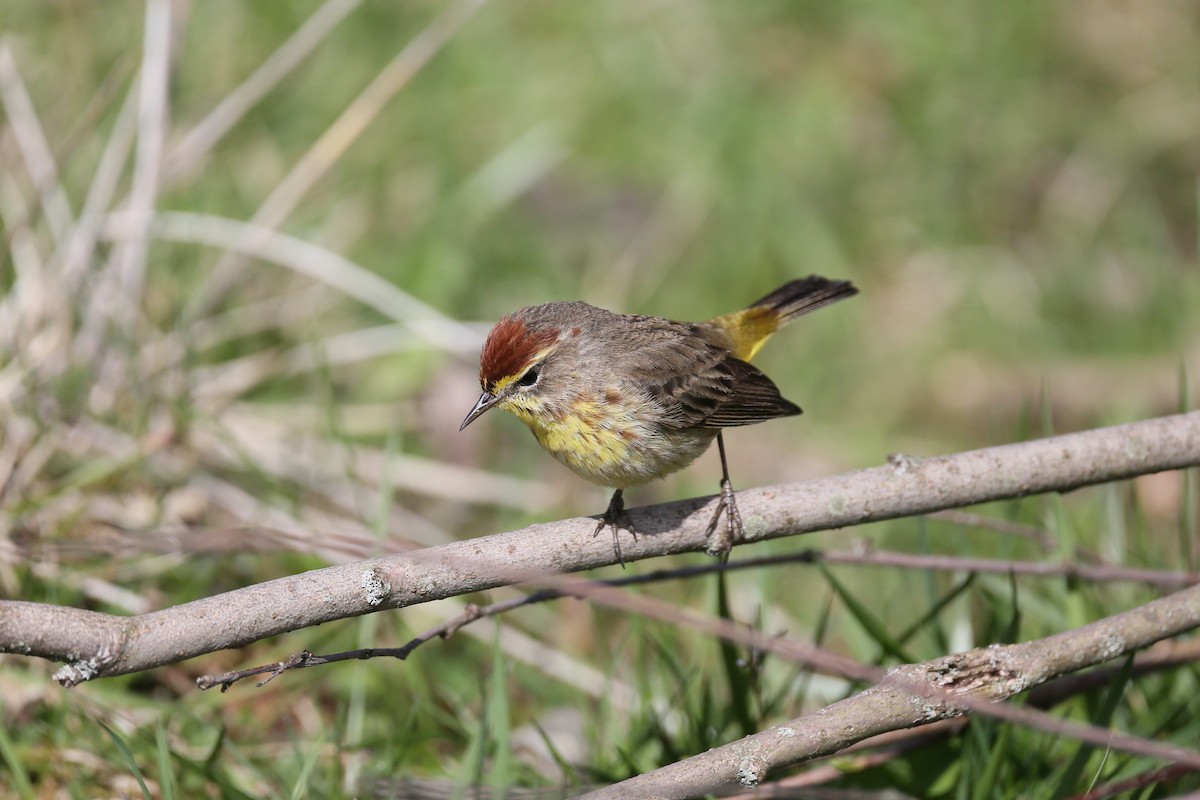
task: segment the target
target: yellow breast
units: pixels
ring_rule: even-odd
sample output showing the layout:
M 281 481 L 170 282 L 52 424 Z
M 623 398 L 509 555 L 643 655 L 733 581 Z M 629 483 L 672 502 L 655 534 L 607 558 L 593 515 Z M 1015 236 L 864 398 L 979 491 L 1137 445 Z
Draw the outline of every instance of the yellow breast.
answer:
M 569 408 L 552 410 L 515 404 L 504 406 L 530 428 L 540 445 L 559 461 L 585 480 L 613 488 L 637 486 L 676 471 L 688 465 L 710 445 L 715 432 L 666 430 L 638 412 L 645 410 L 615 402 L 577 399 Z

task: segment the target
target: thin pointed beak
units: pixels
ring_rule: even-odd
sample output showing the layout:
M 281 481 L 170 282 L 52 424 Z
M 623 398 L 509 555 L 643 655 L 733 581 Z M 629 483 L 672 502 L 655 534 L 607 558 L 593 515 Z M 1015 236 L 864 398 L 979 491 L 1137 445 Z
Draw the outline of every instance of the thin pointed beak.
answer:
M 465 418 L 460 427 L 460 432 L 490 408 L 498 399 L 496 395 L 485 391 L 480 397 L 472 409 Z

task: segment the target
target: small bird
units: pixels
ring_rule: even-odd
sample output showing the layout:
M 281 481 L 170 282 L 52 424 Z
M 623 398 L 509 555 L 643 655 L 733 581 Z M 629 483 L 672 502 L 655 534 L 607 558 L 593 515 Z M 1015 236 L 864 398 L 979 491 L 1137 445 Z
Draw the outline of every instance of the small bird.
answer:
M 460 431 L 492 407 L 512 412 L 530 428 L 540 445 L 581 478 L 615 490 L 594 534 L 611 525 L 617 559 L 623 564 L 618 533 L 622 524 L 636 536 L 624 512 L 623 490 L 673 473 L 689 465 L 717 439 L 722 469 L 720 501 L 707 529 L 708 552 L 724 560 L 744 531 L 727 468 L 722 429 L 800 414 L 802 409 L 782 397 L 775 383 L 748 362 L 775 331 L 805 314 L 858 293 L 850 282 L 812 276 L 785 284 L 743 310 L 695 324 L 651 316 L 617 314 L 582 302 L 553 302 L 521 309 L 500 319 L 485 340 L 480 361 L 481 396 L 462 422 Z M 727 520 L 724 532 L 717 532 L 723 512 Z

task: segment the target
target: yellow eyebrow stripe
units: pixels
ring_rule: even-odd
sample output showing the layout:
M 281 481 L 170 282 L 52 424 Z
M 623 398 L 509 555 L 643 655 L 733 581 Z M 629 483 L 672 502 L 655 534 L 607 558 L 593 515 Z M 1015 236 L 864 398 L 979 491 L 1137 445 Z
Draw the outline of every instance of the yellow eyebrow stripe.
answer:
M 529 367 L 539 362 L 557 348 L 557 344 L 545 348 L 537 353 L 527 361 L 525 366 L 515 374 L 502 377 L 495 382 L 491 390 L 492 394 L 497 395 L 503 391 L 508 386 L 518 379 L 527 371 Z

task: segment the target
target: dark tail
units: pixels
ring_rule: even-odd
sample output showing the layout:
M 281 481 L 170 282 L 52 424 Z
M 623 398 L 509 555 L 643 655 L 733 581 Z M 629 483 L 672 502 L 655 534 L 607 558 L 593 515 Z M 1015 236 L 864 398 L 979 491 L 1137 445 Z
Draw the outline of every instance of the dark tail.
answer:
M 858 289 L 850 281 L 832 280 L 816 275 L 812 275 L 805 278 L 794 280 L 784 285 L 752 304 L 750 308 L 760 307 L 774 309 L 780 316 L 779 324 L 782 326 L 805 314 L 858 293 Z

